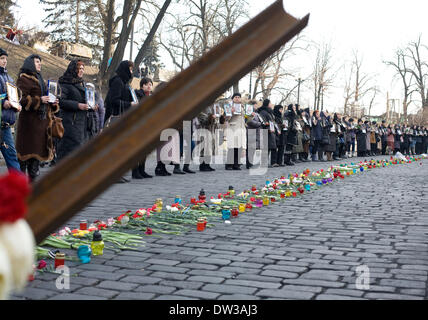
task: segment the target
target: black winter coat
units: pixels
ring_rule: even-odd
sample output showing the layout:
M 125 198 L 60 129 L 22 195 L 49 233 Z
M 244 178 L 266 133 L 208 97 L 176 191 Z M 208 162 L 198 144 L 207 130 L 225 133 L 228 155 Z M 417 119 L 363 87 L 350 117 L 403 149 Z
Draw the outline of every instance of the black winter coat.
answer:
M 293 145 L 298 145 L 297 133 L 297 129 L 295 125 L 296 116 L 297 116 L 295 112 L 293 111 L 288 110 L 285 114 L 285 118 L 288 122 L 288 128 L 286 138 L 286 144 Z
M 131 102 L 133 101 L 130 87 L 129 82 L 132 78 L 132 74 L 130 73 L 128 61 L 122 61 L 116 71 L 116 75 L 110 79 L 109 84 L 109 90 L 106 97 L 105 102 L 106 114 L 105 118 L 105 122 L 107 122 L 111 115 L 119 115 L 125 112 L 131 108 Z
M 267 107 L 262 107 L 257 110 L 257 111 L 265 122 L 265 123 L 262 124 L 262 128 L 265 129 L 269 130 L 268 133 L 268 149 L 275 149 L 277 148 L 276 137 L 276 131 L 272 132 L 271 130 L 270 132 L 270 125 L 267 125 L 267 122 L 270 122 L 275 123 L 275 118 L 273 114 L 273 111 Z
M 90 134 L 90 130 L 94 129 L 93 126 L 92 120 L 93 111 L 83 111 L 78 108 L 79 103 L 86 104 L 85 89 L 82 83 L 63 83 L 59 82 L 61 89 L 61 96 L 59 100 L 60 110 L 59 117 L 63 118 L 64 136 L 58 143 L 57 148 L 57 158 L 60 160 L 85 143 L 89 138 Z

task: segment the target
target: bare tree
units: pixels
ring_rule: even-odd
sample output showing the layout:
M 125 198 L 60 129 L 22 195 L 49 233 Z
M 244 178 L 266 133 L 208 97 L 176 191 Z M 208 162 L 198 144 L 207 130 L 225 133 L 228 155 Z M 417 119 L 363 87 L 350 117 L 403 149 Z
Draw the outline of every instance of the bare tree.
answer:
M 306 50 L 307 48 L 306 43 L 301 35 L 299 35 L 290 42 L 285 45 L 271 56 L 260 64 L 254 71 L 256 77 L 252 95 L 253 100 L 258 94 L 262 94 L 263 99 L 266 99 L 271 96 L 272 92 L 281 90 L 281 84 L 285 79 L 287 77 L 292 77 L 296 70 L 292 70 L 285 67 L 285 63 L 290 57 L 294 55 L 300 50 Z M 282 100 L 286 101 L 291 94 L 289 91 Z M 297 88 L 296 84 L 291 91 Z
M 171 0 L 166 0 L 163 5 L 158 14 L 152 26 L 146 39 L 143 44 L 140 48 L 138 53 L 134 61 L 135 68 L 134 69 L 134 75 L 138 75 L 139 73 L 139 68 L 148 49 L 153 41 L 155 35 L 158 29 L 160 24 L 163 19 L 168 8 L 171 2 Z
M 317 46 L 317 53 L 314 67 L 314 71 L 312 75 L 313 82 L 314 96 L 314 106 L 316 110 L 322 110 L 323 104 L 323 98 L 325 93 L 333 83 L 333 81 L 336 73 L 332 73 L 332 67 L 333 67 L 331 62 L 332 58 L 332 51 L 331 44 L 324 44 L 320 46 Z
M 406 55 L 402 49 L 397 49 L 395 53 L 395 61 L 384 61 L 385 64 L 394 68 L 397 76 L 399 77 L 403 86 L 403 111 L 404 119 L 407 119 L 408 107 L 411 102 L 411 98 L 412 94 L 416 89 L 413 85 L 414 75 L 412 71 L 408 67 L 408 63 L 406 59 Z
M 428 107 L 428 102 L 426 94 L 426 80 L 428 76 L 428 65 L 422 58 L 422 54 L 421 49 L 423 48 L 427 49 L 427 47 L 421 44 L 421 36 L 419 36 L 418 41 L 410 42 L 406 50 L 406 57 L 410 59 L 412 63 L 412 66 L 408 66 L 408 71 L 413 75 L 421 100 L 422 107 L 424 108 Z

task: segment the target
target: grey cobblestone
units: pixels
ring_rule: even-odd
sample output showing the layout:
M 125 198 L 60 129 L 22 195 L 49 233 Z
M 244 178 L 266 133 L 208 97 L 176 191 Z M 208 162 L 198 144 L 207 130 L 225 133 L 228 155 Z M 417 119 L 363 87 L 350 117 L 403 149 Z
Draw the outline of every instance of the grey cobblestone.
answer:
M 428 271 L 428 215 L 426 211 L 428 195 L 425 187 L 427 176 L 427 165 L 411 164 L 376 170 L 335 183 L 322 190 L 288 201 L 286 211 L 279 204 L 242 215 L 227 227 L 219 220 L 215 227 L 199 234 L 194 228 L 180 236 L 144 237 L 146 244 L 137 251 L 124 251 L 117 254 L 107 250 L 103 256 L 94 258 L 90 264 L 70 263 L 73 272 L 79 276 L 71 278 L 72 292 L 59 292 L 46 283 L 56 280 L 57 275 L 37 274 L 36 281 L 29 285 L 23 294 L 16 294 L 13 298 L 38 299 L 158 299 L 323 299 L 327 298 L 408 299 L 426 298 Z M 215 174 L 199 174 L 168 178 L 168 189 L 165 188 L 165 180 L 156 177 L 150 181 L 133 181 L 129 184 L 113 186 L 66 224 L 71 227 L 76 226 L 82 217 L 106 219 L 128 207 L 132 209 L 152 205 L 153 199 L 160 197 L 169 204 L 177 193 L 188 199 L 204 188 L 208 196 L 215 195 L 232 184 L 237 191 L 253 183 L 259 185 L 262 178 L 249 176 L 247 171 L 229 173 L 218 166 Z M 363 291 L 355 289 L 356 267 L 363 264 L 369 266 L 371 275 L 370 290 Z M 267 176 L 287 175 L 305 168 L 315 169 L 326 168 L 330 163 L 298 164 L 292 168 L 269 169 Z M 369 192 L 372 188 L 379 190 L 376 194 Z M 146 167 L 150 173 L 155 166 Z
M 118 295 L 120 291 L 116 291 L 103 289 L 91 287 L 84 287 L 86 288 L 82 288 L 74 292 L 74 294 L 85 295 L 99 297 L 108 298 L 112 298 Z

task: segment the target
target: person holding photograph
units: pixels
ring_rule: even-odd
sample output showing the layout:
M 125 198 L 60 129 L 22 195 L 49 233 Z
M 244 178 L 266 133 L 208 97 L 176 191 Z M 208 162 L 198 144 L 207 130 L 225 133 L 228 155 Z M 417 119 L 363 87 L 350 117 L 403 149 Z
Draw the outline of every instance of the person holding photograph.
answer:
M 60 108 L 60 116 L 63 120 L 64 131 L 64 135 L 62 139 L 58 141 L 57 157 L 58 162 L 83 144 L 88 140 L 96 126 L 92 121 L 94 110 L 89 112 L 90 108 L 86 100 L 85 89 L 83 78 L 85 66 L 83 62 L 79 60 L 74 60 L 69 63 L 68 67 L 63 76 L 60 77 L 58 82 L 61 89 L 61 95 L 59 100 Z
M 140 81 L 140 89 L 135 91 L 137 97 L 139 101 L 140 101 L 149 96 L 152 95 L 153 87 L 153 81 L 149 78 L 142 78 Z M 145 172 L 146 157 L 144 157 L 133 170 L 132 173 L 132 178 L 135 179 L 152 178 L 152 176 Z
M 0 149 L 4 159 L 5 159 L 6 165 L 9 170 L 14 169 L 19 171 L 20 169 L 16 150 L 11 128 L 16 121 L 16 112 L 21 111 L 21 107 L 19 104 L 17 109 L 12 106 L 8 98 L 6 98 L 0 101 L 1 115 Z M 0 48 L 0 95 L 7 94 L 7 83 L 14 83 L 12 79 L 9 75 L 6 68 L 7 64 L 8 55 L 6 51 Z
M 131 81 L 134 65 L 132 61 L 125 60 L 121 62 L 116 70 L 116 75 L 109 80 L 109 89 L 105 101 L 105 107 L 106 111 L 105 118 L 105 125 L 107 125 L 113 120 L 112 116 L 119 118 L 130 109 L 139 105 L 139 102 L 134 102 L 132 96 L 129 83 Z M 131 182 L 123 176 L 117 183 L 127 183 Z
M 53 118 L 53 114 L 59 111 L 58 100 L 53 103 L 49 103 L 49 98 L 46 85 L 41 74 L 42 61 L 40 56 L 34 54 L 26 58 L 18 76 L 17 85 L 22 92 L 22 98 L 21 100 L 22 110 L 19 116 L 18 123 L 16 146 L 21 169 L 25 174 L 27 171 L 31 181 L 35 180 L 39 174 L 39 165 L 40 161 L 51 161 L 54 156 L 54 149 L 52 133 Z
M 232 115 L 228 122 L 229 135 L 226 137 L 227 141 L 227 161 L 225 167 L 226 170 L 241 170 L 240 158 L 241 158 L 242 149 L 246 147 L 246 135 L 245 118 L 243 112 L 238 113 L 234 113 L 243 109 L 240 106 L 238 111 L 235 105 L 241 105 L 241 93 L 234 93 L 232 97 Z

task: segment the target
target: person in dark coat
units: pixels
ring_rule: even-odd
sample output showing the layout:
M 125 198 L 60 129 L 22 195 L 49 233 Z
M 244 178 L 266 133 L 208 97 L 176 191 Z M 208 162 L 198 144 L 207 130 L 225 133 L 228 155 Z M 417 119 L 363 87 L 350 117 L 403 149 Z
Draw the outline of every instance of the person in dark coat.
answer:
M 68 67 L 63 76 L 60 77 L 58 82 L 61 89 L 61 95 L 59 100 L 60 108 L 60 116 L 62 120 L 64 128 L 64 136 L 58 141 L 57 148 L 57 160 L 59 161 L 87 142 L 92 133 L 90 130 L 95 129 L 92 122 L 92 118 L 88 113 L 90 108 L 86 101 L 85 86 L 83 79 L 84 69 L 84 63 L 79 60 L 74 60 L 69 63 Z M 90 112 L 94 113 L 94 109 Z
M 106 97 L 105 102 L 106 113 L 105 118 L 105 123 L 107 126 L 111 119 L 111 116 L 121 116 L 130 109 L 138 106 L 139 102 L 137 101 L 133 101 L 131 90 L 129 83 L 132 78 L 132 74 L 134 65 L 132 61 L 127 61 L 125 60 L 120 63 L 116 71 L 116 75 L 112 77 L 109 81 L 109 90 Z M 130 181 L 123 177 L 119 181 L 119 183 L 125 183 Z M 133 173 L 135 173 L 135 169 Z
M 53 103 L 49 103 L 49 98 L 46 85 L 41 74 L 42 62 L 41 57 L 37 55 L 31 55 L 25 59 L 23 66 L 20 70 L 17 82 L 17 86 L 22 92 L 22 98 L 20 102 L 23 108 L 19 116 L 16 144 L 17 153 L 21 169 L 25 174 L 27 171 L 31 181 L 35 180 L 39 174 L 39 166 L 41 161 L 51 161 L 54 156 L 54 149 L 52 133 L 53 114 L 59 111 L 58 100 Z
M 296 105 L 291 104 L 287 107 L 287 111 L 284 115 L 284 126 L 287 132 L 286 142 L 285 155 L 285 164 L 290 166 L 295 164 L 291 161 L 292 157 L 292 153 L 293 147 L 298 144 L 297 137 L 297 131 L 296 120 L 297 116 L 296 109 Z
M 141 101 L 152 94 L 153 85 L 153 81 L 149 78 L 142 78 L 140 81 L 140 89 L 135 91 L 137 97 L 139 101 Z M 145 172 L 146 157 L 144 157 L 138 164 L 136 168 L 134 168 L 132 176 L 135 179 L 151 178 L 154 177 Z
M 324 146 L 324 150 L 326 154 L 327 158 L 327 161 L 333 161 L 333 153 L 335 153 L 337 148 L 337 135 L 338 133 L 337 124 L 335 120 L 337 121 L 337 117 L 335 113 L 333 118 L 327 114 L 326 120 L 327 118 L 328 125 L 329 131 L 325 130 L 325 134 L 329 134 L 329 143 Z
M 285 166 L 283 162 L 284 162 L 284 156 L 286 141 L 286 135 L 284 130 L 283 129 L 284 125 L 283 124 L 283 106 L 281 105 L 276 105 L 274 108 L 273 113 L 275 118 L 275 122 L 278 129 L 276 143 L 277 145 L 277 159 L 276 164 L 281 167 Z
M 396 124 L 394 128 L 395 129 L 394 140 L 394 153 L 396 153 L 400 151 L 400 148 L 402 140 L 402 133 L 400 128 L 398 124 Z
M 311 139 L 311 125 L 310 110 L 311 109 L 307 108 L 303 110 L 301 115 L 302 119 L 302 126 L 303 131 L 302 135 L 303 153 L 301 154 L 301 158 L 303 162 L 311 161 L 309 158 Z
M 381 149 L 381 153 L 382 155 L 386 155 L 387 141 L 387 132 L 386 121 L 382 119 L 382 123 L 379 129 L 379 133 L 381 141 L 381 145 L 382 145 Z
M 328 156 L 327 151 L 328 147 L 330 144 L 330 133 L 332 125 L 330 121 L 330 117 L 328 114 L 321 111 L 320 115 L 321 117 L 322 137 L 322 151 L 326 153 L 326 156 Z M 326 161 L 329 160 L 328 158 Z M 325 159 L 321 160 L 322 161 Z
M 356 132 L 357 146 L 357 156 L 362 157 L 366 156 L 367 150 L 367 145 L 366 141 L 367 131 L 365 126 L 362 120 L 358 118 L 358 123 L 355 132 Z
M 95 99 L 97 107 L 95 114 L 96 116 L 96 124 L 97 132 L 99 133 L 103 131 L 104 126 L 105 112 L 104 101 L 99 91 L 96 91 L 95 94 Z
M 0 150 L 6 163 L 8 170 L 20 170 L 20 166 L 18 161 L 17 154 L 11 128 L 16 123 L 16 113 L 22 110 L 22 106 L 18 104 L 14 106 L 10 103 L 8 97 L 0 100 L 1 119 L 0 144 Z M 6 68 L 7 64 L 8 55 L 6 51 L 0 48 L 0 95 L 7 94 L 7 83 L 13 84 L 14 83 L 12 79 L 9 75 Z
M 313 113 L 311 120 L 312 125 L 311 132 L 311 140 L 313 141 L 312 154 L 312 161 L 323 161 L 323 157 L 322 142 L 323 136 L 321 118 L 320 113 L 318 110 L 314 110 Z M 317 152 L 318 154 L 318 160 L 317 157 Z
M 253 162 L 256 150 L 260 150 L 260 130 L 264 121 L 261 118 L 257 110 L 257 104 L 254 100 L 250 103 L 253 105 L 254 111 L 251 116 L 248 117 L 246 121 L 247 131 L 247 137 L 246 168 L 249 169 L 255 164 Z
M 271 159 L 271 163 L 270 167 L 278 167 L 277 160 L 277 141 L 276 143 L 277 130 L 275 126 L 275 116 L 273 110 L 274 105 L 271 103 L 269 99 L 265 99 L 262 106 L 257 111 L 260 115 L 263 120 L 262 128 L 268 130 L 268 148 Z

